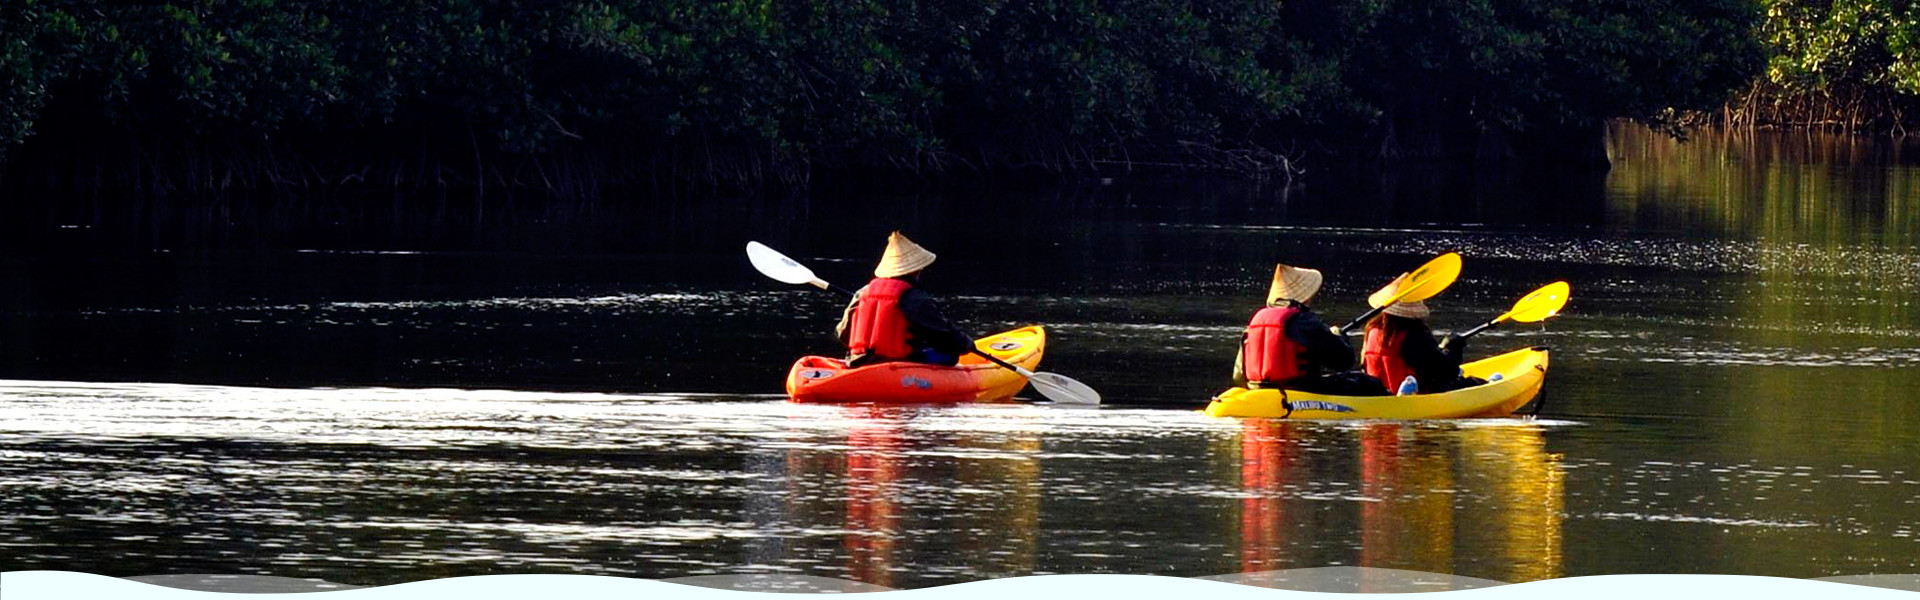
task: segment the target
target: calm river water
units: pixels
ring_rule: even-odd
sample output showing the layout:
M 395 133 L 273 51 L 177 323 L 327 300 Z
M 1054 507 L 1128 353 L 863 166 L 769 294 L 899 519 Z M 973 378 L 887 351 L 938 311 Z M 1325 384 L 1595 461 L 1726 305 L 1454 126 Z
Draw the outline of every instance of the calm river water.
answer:
M 88 198 L 7 217 L 0 265 L 0 570 L 59 569 L 110 575 L 246 573 L 369 585 L 493 573 L 580 573 L 652 578 L 766 572 L 830 576 L 906 588 L 1034 573 L 1126 573 L 1192 576 L 1337 565 L 1409 569 L 1508 581 L 1613 573 L 1725 573 L 1799 577 L 1920 572 L 1920 162 L 1920 147 L 1803 135 L 1702 136 L 1684 145 L 1621 126 L 1611 141 L 1615 167 L 1605 174 L 1501 173 L 1441 168 L 1314 174 L 1304 186 L 1132 181 L 1035 193 L 953 189 L 908 196 L 865 193 L 655 205 L 365 200 L 108 209 Z M 1206 418 L 1194 410 L 1226 385 L 1239 332 L 1278 260 L 1325 270 L 1318 310 L 1342 321 L 1393 276 L 1449 249 L 1466 256 L 1462 279 L 1432 303 L 1436 327 L 1466 328 L 1499 314 L 1523 293 L 1555 279 L 1572 282 L 1573 303 L 1546 325 L 1506 326 L 1474 339 L 1470 356 L 1544 343 L 1556 350 L 1541 417 L 1450 422 L 1316 423 Z M 1039 404 L 908 408 L 804 406 L 782 402 L 782 376 L 798 355 L 830 352 L 839 298 L 762 279 L 740 252 L 749 239 L 789 252 L 835 283 L 860 284 L 894 227 L 941 255 L 927 282 L 951 315 L 979 332 L 1041 322 L 1052 337 L 1044 367 L 1098 387 L 1110 405 L 1088 410 Z

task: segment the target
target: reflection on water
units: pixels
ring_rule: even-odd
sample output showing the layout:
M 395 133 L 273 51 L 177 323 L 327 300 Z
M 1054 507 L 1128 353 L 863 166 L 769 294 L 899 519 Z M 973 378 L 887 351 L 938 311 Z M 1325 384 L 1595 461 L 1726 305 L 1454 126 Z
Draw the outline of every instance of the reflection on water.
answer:
M 1017 427 L 994 431 L 915 432 L 909 428 L 915 420 L 940 419 L 940 413 L 897 407 L 855 407 L 844 409 L 851 421 L 842 447 L 786 451 L 787 504 L 782 519 L 803 528 L 838 529 L 845 558 L 845 575 L 855 580 L 892 587 L 897 578 L 923 576 L 931 565 L 914 561 L 918 554 L 936 551 L 932 544 L 951 545 L 945 552 L 966 563 L 959 570 L 970 578 L 1024 575 L 1035 571 L 1040 531 L 1040 430 Z
M 1467 420 L 1461 424 L 1360 423 L 1349 426 L 1247 419 L 1238 433 L 1238 484 L 1245 492 L 1239 513 L 1240 571 L 1249 572 L 1332 564 L 1466 575 L 1515 583 L 1562 576 L 1563 473 L 1557 456 L 1543 451 L 1546 428 L 1538 424 Z M 1344 528 L 1328 525 L 1349 520 L 1358 534 L 1355 555 L 1330 550 L 1327 536 Z M 1348 449 L 1357 450 L 1357 461 L 1347 462 Z M 1363 577 L 1359 591 L 1369 591 Z M 1400 584 L 1382 580 L 1381 587 Z
M 1471 512 L 1479 518 L 1460 528 L 1464 546 L 1494 549 L 1478 557 L 1485 577 L 1508 582 L 1535 581 L 1563 576 L 1564 471 L 1560 463 L 1562 456 L 1545 450 L 1544 429 L 1534 424 L 1510 427 L 1467 428 L 1458 432 L 1463 451 L 1456 459 L 1464 487 L 1481 490 L 1478 509 Z
M 1745 293 L 1736 296 L 1735 322 L 1789 325 L 1761 328 L 1755 341 L 1791 348 L 1824 345 L 1835 341 L 1830 331 L 1809 331 L 1797 325 L 1834 324 L 1857 332 L 1912 332 L 1920 321 L 1920 186 L 1920 154 L 1902 143 L 1865 145 L 1850 137 L 1806 132 L 1795 133 L 1746 131 L 1712 134 L 1687 145 L 1621 125 L 1612 134 L 1618 165 L 1608 179 L 1614 221 L 1652 225 L 1693 235 L 1738 239 L 1752 248 Z
M 1803 577 L 1920 571 L 1920 468 L 1920 299 L 1920 153 L 1886 144 L 1794 135 L 1701 136 L 1684 145 L 1626 127 L 1614 130 L 1612 172 L 1489 185 L 1427 171 L 1324 178 L 1291 190 L 1201 182 L 1137 182 L 1043 190 L 948 190 L 703 203 L 677 212 L 621 204 L 546 216 L 527 206 L 408 235 L 422 214 L 357 213 L 346 228 L 262 213 L 234 218 L 262 226 L 230 244 L 154 232 L 118 242 L 113 219 L 89 212 L 95 228 L 0 240 L 0 479 L 0 569 L 62 568 L 109 574 L 248 573 L 369 585 L 483 573 L 554 572 L 666 577 L 751 573 L 849 578 L 905 588 L 1017 574 L 1107 572 L 1190 576 L 1337 565 L 1432 570 L 1507 582 L 1607 573 L 1709 572 Z M 1566 312 L 1543 325 L 1506 324 L 1472 340 L 1471 358 L 1542 343 L 1555 347 L 1543 421 L 1310 425 L 1206 418 L 1193 410 L 1225 386 L 1239 332 L 1280 260 L 1327 272 L 1315 309 L 1336 320 L 1364 312 L 1366 295 L 1410 266 L 1451 249 L 1466 255 L 1462 278 L 1430 303 L 1438 329 L 1475 326 L 1547 281 L 1568 280 L 1575 290 Z M 943 257 L 926 283 L 956 320 L 983 331 L 1036 322 L 1050 327 L 1045 368 L 1093 384 L 1112 405 L 1089 411 L 1033 405 L 868 409 L 779 403 L 780 379 L 795 356 L 833 352 L 839 297 L 766 281 L 739 254 L 748 238 L 773 244 L 841 284 L 864 280 L 887 231 L 904 228 Z
M 955 478 L 956 492 L 984 506 L 977 525 L 966 529 L 956 547 L 964 555 L 974 559 L 973 572 L 988 577 L 1031 574 L 1037 567 L 1041 538 L 1041 509 L 1043 494 L 1040 456 L 1045 428 L 1010 431 L 1005 435 L 960 434 L 955 441 L 959 448 L 986 450 L 992 453 L 992 458 L 961 463 Z
M 1288 514 L 1277 498 L 1250 496 L 1242 501 L 1239 529 L 1241 545 L 1239 572 L 1278 570 L 1294 566 L 1281 562 L 1278 550 L 1291 528 L 1285 525 Z M 1275 434 L 1263 420 L 1249 420 L 1244 423 L 1247 431 L 1243 434 L 1240 451 L 1240 482 L 1245 489 L 1257 492 L 1279 492 L 1286 486 L 1286 469 L 1292 465 L 1289 439 Z
M 1376 500 L 1361 506 L 1362 536 L 1360 566 L 1392 568 L 1441 573 L 1452 572 L 1454 555 L 1453 473 L 1451 457 L 1411 446 L 1412 439 L 1403 439 L 1401 424 L 1367 425 L 1361 432 L 1361 494 Z
M 1617 124 L 1610 129 L 1609 150 L 1615 164 L 1607 179 L 1609 220 L 1623 225 L 1651 227 L 1698 236 L 1715 235 L 1789 243 L 1815 243 L 1820 246 L 1863 245 L 1913 246 L 1920 241 L 1920 154 L 1911 141 L 1878 143 L 1856 137 L 1815 132 L 1753 131 L 1704 132 L 1685 144 L 1630 124 Z
M 1330 564 L 1354 564 L 1498 578 L 1552 575 L 1504 568 L 1541 562 L 1557 570 L 1559 555 L 1536 555 L 1542 536 L 1558 540 L 1558 500 L 1535 497 L 1553 491 L 1538 424 L 1320 426 L 1206 418 L 1195 411 L 1070 409 L 1022 405 L 946 407 L 844 407 L 702 397 L 392 389 L 282 390 L 197 386 L 4 382 L 9 434 L 0 462 L 10 493 L 0 499 L 0 531 L 59 531 L 16 538 L 11 568 L 50 566 L 110 574 L 166 568 L 194 572 L 295 573 L 342 583 L 376 584 L 458 574 L 560 572 L 662 577 L 761 572 L 838 577 L 891 587 L 914 587 L 992 577 L 1071 572 L 1143 572 L 1193 576 Z M 1512 529 L 1475 520 L 1522 520 Z
M 1920 154 L 1906 142 L 1862 143 L 1857 138 L 1812 132 L 1736 132 L 1711 134 L 1684 145 L 1624 125 L 1611 132 L 1618 164 L 1608 181 L 1615 221 L 1652 224 L 1693 234 L 1736 239 L 1754 249 L 1752 264 L 1725 285 L 1732 289 L 1715 324 L 1715 340 L 1658 357 L 1683 364 L 1715 363 L 1747 367 L 1710 389 L 1729 409 L 1747 416 L 1731 423 L 1726 438 L 1765 454 L 1781 440 L 1816 436 L 1865 444 L 1900 445 L 1912 440 L 1920 412 L 1910 400 L 1920 361 L 1920 163 Z M 1875 416 L 1864 419 L 1821 418 L 1832 411 Z M 1839 372 L 1817 370 L 1830 366 L 1862 367 Z

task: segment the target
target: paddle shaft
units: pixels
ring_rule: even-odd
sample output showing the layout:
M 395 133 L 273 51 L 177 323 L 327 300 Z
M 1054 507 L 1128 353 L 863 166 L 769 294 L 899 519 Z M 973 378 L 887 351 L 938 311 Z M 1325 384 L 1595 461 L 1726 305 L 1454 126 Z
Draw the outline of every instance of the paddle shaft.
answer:
M 1386 309 L 1387 306 L 1391 306 L 1391 303 L 1378 307 L 1374 308 L 1354 319 L 1340 328 L 1343 335 L 1350 334 L 1357 328 L 1362 325 L 1368 320 L 1376 316 Z
M 1027 377 L 1031 378 L 1036 374 L 1028 370 L 1013 364 L 1006 362 L 1001 359 L 980 350 L 977 347 L 970 344 L 969 347 L 970 352 L 983 358 L 990 362 Z
M 855 295 L 849 288 L 838 287 L 819 279 L 814 279 L 816 287 L 820 287 L 823 290 L 831 290 L 831 292 L 841 292 L 841 296 L 847 296 L 848 299 Z
M 1481 325 L 1477 326 L 1457 335 L 1461 338 L 1467 338 L 1482 332 L 1495 326 L 1504 320 L 1504 316 L 1491 320 Z
M 1565 282 L 1556 282 L 1542 287 L 1530 293 L 1517 302 L 1511 310 L 1481 325 L 1458 335 L 1462 338 L 1470 337 L 1510 319 L 1515 319 L 1524 322 L 1535 322 L 1554 316 L 1565 304 L 1570 288 Z M 1536 317 L 1535 313 L 1542 310 L 1546 311 Z

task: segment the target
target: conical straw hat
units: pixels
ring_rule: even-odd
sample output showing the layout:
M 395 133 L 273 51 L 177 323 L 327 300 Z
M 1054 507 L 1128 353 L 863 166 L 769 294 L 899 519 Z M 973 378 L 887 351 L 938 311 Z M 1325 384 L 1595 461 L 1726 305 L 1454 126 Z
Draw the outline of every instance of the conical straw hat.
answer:
M 1423 302 L 1418 301 L 1414 302 L 1401 302 L 1390 305 L 1383 310 L 1385 314 L 1414 319 L 1426 319 L 1430 314 L 1430 310 Z
M 935 261 L 936 255 L 913 242 L 896 230 L 889 238 L 887 247 L 874 273 L 875 277 L 890 278 L 904 276 L 924 269 Z
M 1282 264 L 1276 266 L 1267 304 L 1274 304 L 1281 300 L 1290 300 L 1305 303 L 1317 292 L 1321 285 L 1323 277 L 1319 270 L 1295 267 Z

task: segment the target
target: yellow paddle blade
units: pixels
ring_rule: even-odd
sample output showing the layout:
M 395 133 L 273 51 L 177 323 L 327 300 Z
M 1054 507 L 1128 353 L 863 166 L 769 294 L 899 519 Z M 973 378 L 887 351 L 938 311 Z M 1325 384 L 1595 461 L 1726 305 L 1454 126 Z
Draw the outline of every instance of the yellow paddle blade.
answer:
M 1435 258 L 1417 269 L 1401 276 L 1369 297 L 1369 304 L 1376 308 L 1399 302 L 1414 302 L 1423 301 L 1442 292 L 1457 279 L 1461 270 L 1462 260 L 1459 254 L 1450 252 Z
M 1570 293 L 1570 286 L 1567 282 L 1561 281 L 1543 286 L 1519 300 L 1503 318 L 1525 323 L 1537 322 L 1556 315 L 1567 303 Z

